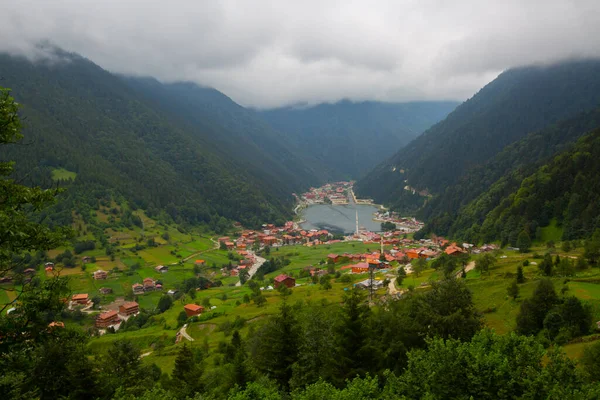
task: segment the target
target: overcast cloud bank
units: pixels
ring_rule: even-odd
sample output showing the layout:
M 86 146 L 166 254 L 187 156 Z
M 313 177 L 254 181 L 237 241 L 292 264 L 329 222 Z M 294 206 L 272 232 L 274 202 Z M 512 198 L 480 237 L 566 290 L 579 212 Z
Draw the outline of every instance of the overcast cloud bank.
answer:
M 334 102 L 340 99 L 394 101 L 429 100 L 465 100 L 507 68 L 537 63 L 545 64 L 569 58 L 600 57 L 600 0 L 551 0 L 445 1 L 441 0 L 397 1 L 288 1 L 102 0 L 17 0 L 2 4 L 3 22 L 0 26 L 0 50 L 33 56 L 40 41 L 47 40 L 69 51 L 77 52 L 110 71 L 135 75 L 150 75 L 164 81 L 188 80 L 216 88 L 243 105 L 265 108 L 300 103 Z

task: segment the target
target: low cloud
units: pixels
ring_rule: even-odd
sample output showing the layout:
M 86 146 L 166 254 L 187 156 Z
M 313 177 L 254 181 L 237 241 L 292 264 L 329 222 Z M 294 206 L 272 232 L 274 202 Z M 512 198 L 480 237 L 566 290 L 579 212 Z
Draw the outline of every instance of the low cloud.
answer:
M 579 1 L 498 0 L 493 2 L 428 0 L 422 1 L 261 1 L 127 0 L 88 1 L 84 0 L 19 0 L 3 5 L 3 22 L 0 26 L 0 50 L 39 58 L 38 42 L 48 41 L 69 51 L 77 52 L 113 72 L 137 75 L 150 75 L 165 81 L 188 80 L 219 89 L 242 104 L 257 107 L 274 107 L 288 104 L 330 102 L 342 99 L 397 101 L 436 99 L 466 99 L 506 68 L 535 63 L 550 63 L 567 58 L 600 56 L 600 4 L 597 0 Z

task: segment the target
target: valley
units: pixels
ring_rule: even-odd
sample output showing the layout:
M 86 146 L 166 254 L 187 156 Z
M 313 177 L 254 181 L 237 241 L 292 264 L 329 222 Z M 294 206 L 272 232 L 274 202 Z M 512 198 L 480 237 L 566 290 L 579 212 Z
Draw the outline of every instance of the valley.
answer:
M 37 60 L 0 52 L 1 83 L 12 89 L 0 88 L 0 211 L 0 391 L 14 398 L 64 398 L 200 400 L 422 398 L 597 398 L 600 388 L 600 240 L 600 60 L 569 60 L 546 66 L 536 65 L 507 69 L 462 104 L 451 101 L 345 101 L 264 109 L 242 106 L 218 90 L 189 81 L 167 81 L 108 72 L 85 57 L 49 46 L 50 58 Z

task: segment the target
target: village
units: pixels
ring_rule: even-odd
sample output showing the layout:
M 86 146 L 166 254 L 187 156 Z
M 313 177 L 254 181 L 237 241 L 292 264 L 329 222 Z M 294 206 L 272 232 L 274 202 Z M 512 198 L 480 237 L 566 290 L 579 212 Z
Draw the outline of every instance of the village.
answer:
M 379 233 L 362 231 L 340 238 L 325 230 L 304 230 L 291 220 L 280 226 L 265 224 L 261 230 L 239 229 L 234 235 L 218 237 L 214 247 L 227 252 L 233 261 L 218 269 L 217 278 L 239 278 L 234 286 L 240 286 L 254 276 L 269 256 L 287 248 L 301 247 L 317 250 L 321 248 L 327 251 L 333 245 L 345 243 L 355 246 L 359 242 L 366 251 L 331 253 L 324 253 L 321 260 L 294 270 L 273 271 L 268 282 L 260 287 L 261 291 L 277 290 L 282 286 L 292 288 L 320 283 L 322 277 L 327 277 L 333 273 L 338 277 L 345 275 L 363 277 L 359 282 L 354 278 L 347 279 L 351 286 L 364 289 L 387 290 L 381 294 L 401 296 L 404 291 L 395 289 L 394 283 L 398 268 L 403 268 L 406 274 L 412 274 L 416 260 L 432 261 L 444 253 L 449 256 L 489 252 L 499 249 L 494 244 L 477 247 L 469 243 L 455 244 L 441 237 L 417 240 L 411 239 L 405 230 L 397 230 Z M 108 328 L 117 331 L 121 323 L 139 312 L 140 306 L 136 301 L 118 301 L 106 306 L 96 315 L 95 326 L 100 334 L 104 334 Z M 131 293 L 136 297 L 158 292 L 177 298 L 181 295 L 175 286 L 166 288 L 161 278 L 146 277 L 131 285 Z M 86 312 L 93 312 L 91 295 L 87 293 L 75 293 L 69 301 L 69 310 L 77 308 Z M 188 318 L 202 315 L 207 309 L 201 305 L 190 302 L 180 306 Z M 90 274 L 99 285 L 110 277 L 111 272 L 100 269 Z M 169 266 L 159 265 L 152 268 L 160 275 L 169 275 Z M 192 261 L 198 271 L 207 266 L 204 259 L 196 259 Z M 112 293 L 111 287 L 99 287 L 98 292 L 105 295 Z M 390 218 L 395 221 L 401 220 L 406 223 L 413 221 L 392 214 Z M 54 263 L 46 263 L 46 272 L 51 271 Z

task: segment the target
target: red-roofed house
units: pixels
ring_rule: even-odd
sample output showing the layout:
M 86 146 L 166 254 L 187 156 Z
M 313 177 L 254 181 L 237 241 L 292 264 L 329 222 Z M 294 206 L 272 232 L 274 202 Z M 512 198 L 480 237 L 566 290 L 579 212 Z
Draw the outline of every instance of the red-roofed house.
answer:
M 185 311 L 188 318 L 199 315 L 204 311 L 204 307 L 194 304 L 186 304 L 184 307 L 184 311 Z
M 122 314 L 127 316 L 137 314 L 139 311 L 139 306 L 137 302 L 125 302 L 123 305 L 119 306 L 119 312 Z
M 406 251 L 406 256 L 410 259 L 415 259 L 419 258 L 419 251 L 415 249 L 410 249 Z
M 365 262 L 361 263 L 358 263 L 352 266 L 352 273 L 364 273 L 369 272 L 369 264 Z
M 118 324 L 120 321 L 117 311 L 113 310 L 100 314 L 97 318 L 96 321 L 96 327 L 103 328 L 105 328 L 109 326 Z
M 269 246 L 273 245 L 273 244 L 277 243 L 277 238 L 273 236 L 264 236 L 261 241 L 264 245 Z
M 452 244 L 449 246 L 444 250 L 446 254 L 454 256 L 459 255 L 465 252 L 464 250 L 454 244 Z
M 132 290 L 134 294 L 143 294 L 144 292 L 144 286 L 138 283 L 136 283 L 132 285 Z
M 155 289 L 155 282 L 153 279 L 149 278 L 145 278 L 143 281 L 144 292 L 145 291 L 151 291 Z
M 86 304 L 89 302 L 89 295 L 87 294 L 74 294 L 72 297 L 72 302 L 79 304 L 85 305 Z
M 289 288 L 295 286 L 295 279 L 284 274 L 281 274 L 274 278 L 274 285 L 276 289 L 282 285 L 284 285 Z
M 333 262 L 333 263 L 337 263 L 341 257 L 337 254 L 330 254 L 327 256 L 327 260 Z

